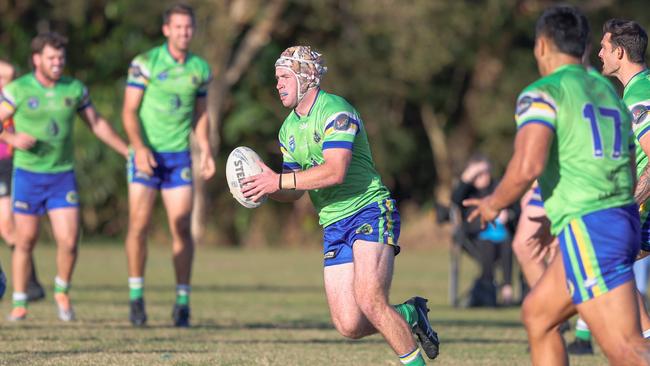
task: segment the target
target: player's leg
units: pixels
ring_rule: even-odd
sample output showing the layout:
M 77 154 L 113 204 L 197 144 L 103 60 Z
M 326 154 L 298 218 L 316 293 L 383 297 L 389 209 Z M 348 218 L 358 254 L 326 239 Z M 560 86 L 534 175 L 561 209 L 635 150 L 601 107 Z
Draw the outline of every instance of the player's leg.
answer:
M 147 254 L 146 238 L 157 193 L 155 188 L 136 182 L 130 182 L 128 196 L 129 204 L 129 221 L 125 244 L 125 248 L 127 256 L 130 309 L 130 313 L 129 318 L 132 324 L 137 326 L 144 325 L 147 319 L 144 302 L 144 277 Z
M 536 365 L 568 365 L 568 359 L 564 347 L 564 342 L 557 326 L 576 312 L 567 288 L 563 285 L 566 281 L 562 260 L 559 256 L 555 256 L 542 276 L 525 299 L 522 308 L 522 319 L 526 328 L 528 336 L 532 363 Z
M 27 313 L 27 303 L 28 299 L 26 293 L 32 265 L 31 259 L 33 250 L 38 238 L 40 217 L 36 214 L 17 213 L 15 215 L 15 221 L 16 225 L 14 250 L 12 254 L 12 260 L 13 304 L 12 311 L 8 319 L 13 321 L 25 319 Z
M 529 287 L 533 288 L 544 272 L 546 268 L 546 263 L 536 261 L 531 258 L 532 251 L 532 247 L 526 243 L 540 227 L 541 224 L 530 219 L 532 218 L 545 216 L 545 210 L 540 206 L 528 203 L 522 199 L 522 210 L 515 234 L 512 243 L 512 248 L 528 283 Z
M 161 192 L 163 200 L 167 213 L 168 221 L 172 237 L 173 260 L 176 278 L 176 299 L 174 309 L 172 315 L 176 326 L 189 326 L 189 299 L 191 274 L 194 251 L 194 245 L 190 230 L 193 192 L 192 186 L 187 185 L 177 187 L 168 189 L 163 189 Z
M 72 276 L 76 262 L 78 253 L 79 225 L 79 209 L 76 207 L 65 207 L 50 210 L 48 214 L 52 227 L 53 236 L 57 244 L 57 275 L 55 279 L 54 297 L 58 307 L 59 313 L 59 318 L 64 321 L 75 320 L 74 312 L 70 301 L 69 292 Z

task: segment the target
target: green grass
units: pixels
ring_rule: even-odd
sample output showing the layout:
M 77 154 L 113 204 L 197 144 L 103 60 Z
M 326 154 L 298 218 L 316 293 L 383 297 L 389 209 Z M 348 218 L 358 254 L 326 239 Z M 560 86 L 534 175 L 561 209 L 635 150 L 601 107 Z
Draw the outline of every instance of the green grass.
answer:
M 356 341 L 345 340 L 331 325 L 323 291 L 321 255 L 318 250 L 275 249 L 253 250 L 233 250 L 198 248 L 196 256 L 192 297 L 192 329 L 171 328 L 171 310 L 174 297 L 173 276 L 169 248 L 152 246 L 150 250 L 145 290 L 150 325 L 143 329 L 133 329 L 128 321 L 126 261 L 122 247 L 118 245 L 93 245 L 86 243 L 82 246 L 73 284 L 72 295 L 79 321 L 65 324 L 57 320 L 51 290 L 54 273 L 54 247 L 42 244 L 36 252 L 39 275 L 49 291 L 47 300 L 30 305 L 30 319 L 17 324 L 1 320 L 0 343 L 0 365 L 336 365 L 399 365 L 396 357 L 379 335 Z M 398 258 L 391 300 L 398 303 L 417 293 L 430 299 L 431 319 L 442 340 L 441 353 L 435 365 L 517 365 L 529 363 L 525 333 L 520 323 L 518 308 L 469 310 L 452 308 L 447 305 L 447 252 L 442 249 L 410 251 L 406 248 Z M 572 365 L 604 364 L 606 360 L 598 352 L 598 356 L 573 358 Z M 10 291 L 0 305 L 3 319 L 10 310 Z M 0 260 L 9 269 L 9 251 L 0 250 Z M 471 277 L 472 265 L 464 265 L 466 283 Z

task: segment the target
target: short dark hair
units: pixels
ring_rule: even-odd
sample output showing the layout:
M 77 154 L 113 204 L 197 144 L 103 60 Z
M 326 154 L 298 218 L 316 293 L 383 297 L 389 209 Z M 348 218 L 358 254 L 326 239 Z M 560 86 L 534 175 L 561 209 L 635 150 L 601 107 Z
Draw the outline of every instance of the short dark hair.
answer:
M 68 43 L 67 38 L 63 36 L 56 32 L 44 32 L 46 33 L 41 33 L 34 37 L 31 43 L 32 54 L 41 53 L 46 45 L 52 47 L 56 49 L 65 49 Z
M 190 16 L 192 20 L 192 24 L 195 25 L 195 16 L 193 8 L 191 6 L 184 4 L 176 4 L 167 9 L 163 14 L 163 24 L 169 24 L 171 16 L 174 14 L 180 14 Z
M 648 37 L 646 32 L 642 26 L 635 21 L 616 19 L 609 19 L 603 26 L 603 34 L 610 33 L 611 35 L 611 42 L 614 47 L 622 47 L 627 54 L 630 61 L 636 63 L 645 63 L 645 55 L 648 42 Z
M 587 18 L 575 7 L 563 5 L 551 7 L 545 10 L 536 23 L 536 37 L 545 36 L 552 40 L 559 51 L 574 57 L 581 58 L 585 52 L 589 36 L 590 30 Z

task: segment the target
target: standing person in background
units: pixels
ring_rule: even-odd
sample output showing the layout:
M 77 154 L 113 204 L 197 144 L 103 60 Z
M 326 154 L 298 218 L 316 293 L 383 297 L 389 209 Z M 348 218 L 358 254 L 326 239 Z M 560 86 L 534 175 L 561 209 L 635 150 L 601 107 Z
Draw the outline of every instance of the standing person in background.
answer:
M 215 169 L 209 142 L 208 117 L 206 108 L 208 87 L 212 77 L 209 65 L 205 60 L 189 51 L 189 46 L 195 27 L 195 16 L 192 8 L 184 5 L 175 5 L 164 12 L 162 31 L 168 42 L 134 58 L 129 69 L 122 114 L 124 127 L 129 139 L 131 149 L 128 167 L 129 195 L 129 226 L 125 244 L 128 263 L 128 279 L 130 306 L 129 319 L 134 326 L 143 326 L 147 320 L 144 298 L 144 277 L 147 252 L 146 239 L 156 197 L 160 191 L 166 211 L 172 238 L 173 261 L 176 279 L 176 297 L 172 315 L 174 326 L 186 327 L 190 325 L 190 308 L 189 303 L 191 274 L 194 251 L 194 245 L 190 230 L 190 221 L 193 201 L 192 166 L 189 139 L 192 127 L 200 150 L 199 169 L 204 180 L 213 176 Z
M 11 205 L 11 190 L 13 167 L 13 150 L 12 146 L 0 140 L 0 235 L 13 252 L 15 243 L 13 211 Z M 37 278 L 35 262 L 32 255 L 32 269 L 27 288 L 27 295 L 28 301 L 36 301 L 45 298 L 45 292 Z M 15 69 L 8 63 L 0 60 L 0 90 L 15 78 Z M 13 131 L 13 119 L 10 118 L 3 122 L 2 128 Z
M 504 304 L 510 304 L 513 299 L 512 276 L 512 250 L 508 228 L 508 222 L 514 214 L 512 210 L 506 209 L 501 212 L 494 224 L 481 229 L 478 222 L 467 223 L 466 219 L 473 209 L 462 206 L 463 200 L 470 198 L 482 198 L 492 193 L 496 185 L 491 175 L 491 162 L 484 156 L 478 154 L 471 157 L 453 192 L 451 201 L 460 208 L 463 221 L 462 225 L 463 247 L 481 266 L 481 274 L 474 284 L 470 293 L 469 306 L 497 306 L 497 300 L 494 273 L 494 269 L 497 259 L 503 270 L 503 283 L 501 287 L 501 297 Z
M 48 214 L 57 246 L 57 274 L 55 278 L 54 297 L 57 306 L 59 319 L 66 321 L 74 320 L 75 316 L 69 294 L 71 280 L 77 257 L 80 228 L 79 203 L 74 167 L 73 130 L 76 113 L 80 116 L 92 132 L 103 142 L 122 155 L 127 156 L 127 145 L 115 132 L 108 121 L 98 114 L 91 101 L 86 87 L 78 80 L 64 75 L 67 39 L 53 31 L 37 35 L 31 42 L 33 72 L 16 79 L 3 88 L 0 101 L 0 121 L 4 121 L 13 116 L 16 131 L 3 131 L 2 138 L 15 148 L 12 201 L 15 221 L 15 249 L 12 255 L 13 307 L 8 319 L 13 322 L 27 318 L 27 290 L 32 264 L 32 253 L 38 239 L 40 216 Z

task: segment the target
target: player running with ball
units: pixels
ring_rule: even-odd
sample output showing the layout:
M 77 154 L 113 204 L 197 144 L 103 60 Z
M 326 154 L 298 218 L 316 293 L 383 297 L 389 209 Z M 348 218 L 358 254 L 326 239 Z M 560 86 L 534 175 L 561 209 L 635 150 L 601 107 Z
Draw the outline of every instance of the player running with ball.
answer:
M 427 356 L 432 359 L 438 355 L 438 337 L 431 327 L 427 318 L 426 298 L 414 297 L 402 304 L 391 306 L 388 302 L 388 295 L 393 273 L 394 258 L 399 252 L 400 217 L 394 201 L 375 170 L 365 129 L 357 111 L 344 98 L 325 92 L 318 87 L 326 69 L 320 54 L 305 46 L 296 46 L 286 49 L 275 63 L 276 87 L 283 105 L 293 110 L 285 120 L 279 132 L 280 147 L 283 155 L 283 173 L 279 175 L 262 163 L 262 173 L 242 180 L 244 197 L 259 201 L 266 195 L 276 200 L 285 202 L 297 200 L 307 191 L 318 212 L 321 224 L 324 228 L 324 277 L 326 294 L 333 322 L 337 330 L 346 337 L 356 339 L 380 332 L 405 365 L 423 365 L 424 360 L 412 334 L 416 334 Z

